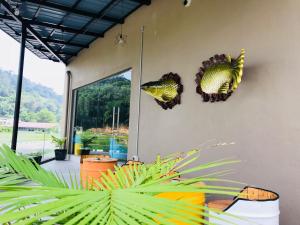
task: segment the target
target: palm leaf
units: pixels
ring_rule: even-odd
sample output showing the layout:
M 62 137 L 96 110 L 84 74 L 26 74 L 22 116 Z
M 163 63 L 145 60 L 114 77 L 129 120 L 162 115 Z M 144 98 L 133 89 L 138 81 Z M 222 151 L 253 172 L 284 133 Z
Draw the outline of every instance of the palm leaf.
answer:
M 47 171 L 33 161 L 30 160 L 26 157 L 21 155 L 17 156 L 7 145 L 3 145 L 0 149 L 0 164 L 1 168 L 4 168 L 10 172 L 27 179 L 32 181 L 40 185 L 52 187 L 66 187 L 66 182 L 60 177 L 51 172 Z
M 132 225 L 139 224 L 150 225 L 158 224 L 173 225 L 183 222 L 191 225 L 210 223 L 202 218 L 207 215 L 205 211 L 206 207 L 194 204 L 185 200 L 175 200 L 159 198 L 155 195 L 160 193 L 177 192 L 185 192 L 230 195 L 234 196 L 238 194 L 238 188 L 209 185 L 195 186 L 197 182 L 222 181 L 218 176 L 210 176 L 204 175 L 171 183 L 172 178 L 196 172 L 204 172 L 209 169 L 239 162 L 235 160 L 221 160 L 200 165 L 193 168 L 184 169 L 197 159 L 199 151 L 194 150 L 184 154 L 180 153 L 164 158 L 158 157 L 154 163 L 141 165 L 131 165 L 124 167 L 116 167 L 114 172 L 110 171 L 106 174 L 101 174 L 101 179 L 97 180 L 86 190 L 79 185 L 75 177 L 70 174 L 71 185 L 68 185 L 64 179 L 34 164 L 25 157 L 15 155 L 7 146 L 3 146 L 0 150 L 0 224 L 10 223 L 19 225 L 34 224 L 77 224 Z M 38 185 L 19 186 L 24 181 L 32 181 Z

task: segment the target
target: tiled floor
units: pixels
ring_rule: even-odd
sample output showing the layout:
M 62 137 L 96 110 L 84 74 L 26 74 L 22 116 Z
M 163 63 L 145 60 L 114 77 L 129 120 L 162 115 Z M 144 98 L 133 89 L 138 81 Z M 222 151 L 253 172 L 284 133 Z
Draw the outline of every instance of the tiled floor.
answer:
M 71 155 L 69 160 L 62 161 L 58 161 L 54 160 L 50 162 L 44 164 L 41 166 L 47 170 L 49 170 L 55 172 L 60 176 L 63 176 L 67 181 L 70 185 L 70 173 L 73 177 L 74 175 L 76 176 L 78 181 L 80 180 L 80 157 Z
M 54 160 L 49 162 L 42 165 L 42 167 L 55 173 L 56 172 L 59 176 L 63 176 L 68 183 L 71 184 L 70 179 L 70 173 L 73 177 L 75 175 L 77 179 L 78 182 L 80 182 L 80 157 L 78 156 L 71 155 L 69 160 L 62 161 L 58 161 Z M 119 167 L 120 166 L 124 164 L 124 162 L 118 162 Z

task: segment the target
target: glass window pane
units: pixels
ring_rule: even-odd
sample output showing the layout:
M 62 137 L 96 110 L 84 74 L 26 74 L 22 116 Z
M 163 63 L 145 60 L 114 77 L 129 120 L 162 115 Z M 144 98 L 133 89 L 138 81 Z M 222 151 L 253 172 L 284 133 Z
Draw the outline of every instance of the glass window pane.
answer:
M 125 161 L 127 159 L 128 141 L 129 118 L 130 106 L 131 71 L 127 71 L 107 78 L 77 89 L 76 93 L 76 97 L 74 133 L 74 151 L 76 155 L 83 151 L 87 154 L 106 154 L 113 158 Z
M 18 153 L 30 155 L 31 156 L 42 155 L 44 161 L 45 160 L 54 157 L 54 152 L 55 146 L 51 141 L 51 135 L 61 137 L 61 121 L 62 113 L 63 95 L 64 77 L 65 69 L 64 65 L 46 60 L 42 60 L 38 58 L 26 49 L 23 84 L 21 102 L 17 150 Z M 50 73 L 46 72 L 44 68 L 49 68 Z M 31 67 L 35 64 L 34 68 Z
M 14 112 L 16 89 L 16 80 L 12 79 L 14 74 L 17 69 L 16 65 L 18 65 L 19 58 L 18 56 L 20 47 L 19 43 L 14 40 L 9 36 L 0 30 L 0 59 L 1 57 L 0 64 L 0 145 L 5 144 L 11 147 L 12 132 L 13 116 Z
M 11 147 L 13 117 L 15 101 L 16 83 L 14 79 L 13 78 L 13 72 L 5 70 L 0 68 L 0 144 L 5 144 Z
M 22 91 L 17 148 L 17 153 L 24 154 L 31 154 L 32 157 L 35 152 L 41 154 L 45 159 L 53 157 L 55 148 L 50 139 L 51 135 L 61 136 L 60 131 L 61 124 L 60 124 L 62 113 L 63 95 L 65 67 L 62 63 L 56 63 L 49 60 L 44 60 L 39 58 L 27 49 L 25 49 L 25 56 Z M 20 44 L 0 30 L 0 50 L 1 48 L 0 57 L 1 58 L 0 65 L 0 144 L 4 144 L 11 145 L 12 132 L 15 100 L 19 62 Z

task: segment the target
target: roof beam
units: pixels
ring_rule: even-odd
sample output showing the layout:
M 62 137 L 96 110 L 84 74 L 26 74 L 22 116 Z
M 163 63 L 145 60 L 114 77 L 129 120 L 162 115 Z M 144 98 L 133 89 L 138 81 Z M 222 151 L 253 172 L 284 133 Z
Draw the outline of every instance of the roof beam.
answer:
M 54 29 L 64 31 L 62 32 L 75 33 L 73 34 L 81 33 L 81 30 L 79 29 L 75 29 L 73 28 L 60 25 L 53 24 L 44 22 L 36 21 L 32 21 L 29 19 L 25 19 L 25 21 L 29 23 L 31 25 L 35 25 L 47 27 Z M 95 32 L 88 31 L 84 33 L 81 34 L 97 37 L 103 37 L 103 34 Z
M 71 57 L 76 56 L 79 55 L 77 53 L 73 53 L 69 52 L 60 51 L 56 53 L 59 54 L 64 54 L 69 56 L 73 56 Z M 50 52 L 46 49 L 41 47 L 35 47 L 33 48 L 42 52 Z
M 15 31 L 10 25 L 4 22 L 2 23 L 7 27 L 18 36 L 22 37 L 21 36 L 21 34 L 16 32 Z M 26 42 L 34 48 L 34 45 L 27 40 L 29 39 L 28 36 L 26 36 Z M 17 38 L 11 35 L 12 34 L 7 33 L 7 34 L 17 41 L 20 41 L 16 39 Z M 52 59 L 48 57 L 45 53 L 41 52 L 41 54 L 42 54 L 50 60 L 52 60 Z M 36 41 L 36 39 L 32 37 L 35 41 Z M 55 60 L 58 61 L 60 60 Z
M 36 20 L 32 20 L 25 18 L 22 20 L 24 21 L 28 24 L 32 25 L 36 25 L 40 26 L 47 27 L 64 32 L 72 33 L 77 34 L 81 32 L 81 30 L 79 29 L 75 29 L 73 28 L 60 25 L 52 24 L 53 23 L 41 22 Z M 103 34 L 89 31 L 85 32 L 81 34 L 97 37 L 103 37 Z M 11 21 L 15 21 L 13 18 L 13 17 L 6 15 L 1 15 L 0 13 L 0 19 L 8 20 Z
M 24 26 L 27 31 L 28 32 L 34 37 L 50 52 L 59 60 L 64 63 L 67 64 L 67 63 L 60 55 L 56 54 L 55 50 L 51 47 L 48 43 L 44 42 L 37 32 L 26 22 L 20 17 L 15 15 L 13 10 L 8 3 L 4 1 L 0 1 L 1 4 L 4 10 L 11 15 L 14 19 L 16 21 L 22 25 L 23 26 Z
M 49 43 L 58 44 L 70 46 L 82 48 L 89 48 L 89 45 L 87 45 L 76 43 L 70 43 L 65 41 L 50 39 L 45 39 L 45 41 L 47 41 Z
M 26 2 L 28 2 L 42 6 L 50 8 L 67 12 L 69 12 L 83 16 L 90 17 L 94 19 L 98 19 L 98 15 L 95 13 L 93 13 L 81 10 L 74 8 L 72 8 L 58 4 L 51 2 L 46 2 L 39 0 L 26 0 Z M 103 16 L 101 19 L 111 22 L 116 23 L 124 23 L 124 20 L 107 16 Z
M 40 38 L 45 42 L 57 44 L 66 45 L 76 47 L 85 48 L 89 48 L 89 46 L 88 45 L 73 43 L 69 43 L 66 41 L 50 39 L 44 38 Z M 16 22 L 11 16 L 3 15 L 0 14 L 0 21 L 1 19 L 4 20 L 12 21 Z M 27 36 L 27 39 L 30 40 L 36 40 L 35 38 L 31 36 Z M 16 32 L 11 28 L 15 33 L 16 35 L 21 36 L 21 34 L 17 32 Z M 6 24 L 7 26 L 9 25 L 7 24 Z
M 88 47 L 90 46 L 81 44 L 73 43 L 69 43 L 65 41 L 59 40 L 50 39 L 42 38 L 42 40 L 49 43 L 58 44 L 71 46 L 75 47 L 84 48 L 90 48 Z M 34 37 L 30 36 L 26 38 L 29 40 L 37 40 Z
M 37 17 L 39 14 L 41 10 L 41 7 L 39 6 L 36 11 L 32 19 L 34 22 L 37 18 Z M 40 0 L 44 2 L 46 0 Z
M 142 4 L 146 5 L 150 5 L 151 4 L 151 0 L 130 0 L 130 1 Z
M 105 15 L 105 14 L 114 7 L 122 1 L 123 0 L 111 0 L 97 15 L 97 19 L 101 19 L 106 16 Z M 89 25 L 93 23 L 95 19 L 92 19 L 84 25 L 81 29 L 82 29 L 82 32 L 86 32 L 89 26 Z M 74 35 L 69 41 L 70 42 L 76 38 L 77 36 L 78 35 Z M 104 37 L 104 34 L 103 35 Z
M 67 17 L 72 13 L 68 12 L 63 16 L 63 17 L 59 23 L 58 25 L 62 25 L 64 22 L 66 17 Z M 82 0 L 76 0 L 75 2 L 71 7 L 72 9 L 76 8 L 81 1 Z M 47 37 L 47 39 L 51 38 L 53 35 L 55 31 L 55 29 L 53 29 L 49 34 Z

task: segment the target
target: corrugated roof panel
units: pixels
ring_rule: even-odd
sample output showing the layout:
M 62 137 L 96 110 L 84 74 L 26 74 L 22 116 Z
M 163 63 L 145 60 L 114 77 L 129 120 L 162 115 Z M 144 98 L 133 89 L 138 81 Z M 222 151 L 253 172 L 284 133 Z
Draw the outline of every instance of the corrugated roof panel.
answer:
M 26 3 L 22 4 L 21 9 L 22 16 L 26 18 L 33 18 L 39 8 L 37 5 L 35 5 L 29 4 L 25 2 Z
M 38 21 L 51 23 L 58 24 L 60 23 L 63 18 L 66 14 L 66 12 L 57 10 L 53 10 L 49 8 L 41 8 L 41 9 L 37 17 Z
M 120 18 L 119 19 L 124 17 L 129 13 L 140 5 L 141 4 L 128 0 L 124 0 L 122 3 L 122 1 L 114 7 L 112 7 L 114 8 L 105 15 L 116 18 Z
M 63 48 L 64 45 L 57 44 L 51 43 L 49 43 L 50 46 L 54 48 Z
M 13 38 L 18 41 L 19 41 L 20 37 L 15 34 L 15 31 L 10 28 L 5 24 L 7 23 L 0 23 L 0 29 Z
M 46 38 L 50 35 L 51 31 L 50 29 L 45 27 L 34 25 L 31 26 L 35 29 L 35 31 L 39 33 L 41 37 Z
M 33 45 L 32 45 L 28 42 L 26 42 L 26 48 L 35 54 L 39 57 L 44 59 L 48 59 L 47 54 L 43 53 L 36 49 L 35 49 Z
M 69 27 L 76 28 L 80 29 L 81 28 L 92 19 L 88 17 L 86 17 L 80 16 L 76 14 L 71 14 L 67 16 L 64 19 L 62 24 L 65 26 Z
M 66 52 L 77 52 L 81 50 L 83 48 L 78 47 L 74 47 L 73 45 L 73 47 L 69 46 L 65 46 L 61 49 L 68 51 Z
M 59 4 L 65 6 L 71 7 L 75 4 L 77 0 L 50 0 L 47 2 L 51 2 Z
M 99 13 L 111 0 L 100 0 L 102 1 L 96 0 L 81 0 L 77 7 L 75 8 L 89 12 L 95 13 Z
M 74 34 L 66 32 L 63 32 L 59 30 L 55 30 L 52 35 L 51 38 L 52 39 L 54 39 L 62 41 L 69 41 L 72 37 L 73 39 Z
M 100 20 L 96 20 L 90 24 L 87 28 L 88 31 L 92 31 L 102 33 L 106 32 L 104 31 L 106 30 L 114 24 L 111 22 Z
M 94 37 L 84 35 L 80 34 L 76 36 L 72 41 L 72 43 L 88 43 L 92 41 L 93 39 L 94 41 Z
M 27 42 L 28 42 L 32 45 L 37 47 L 41 47 L 42 46 L 38 41 L 34 40 L 27 40 Z
M 5 13 L 4 9 L 2 9 L 1 5 L 0 8 L 0 14 L 4 14 Z
M 6 20 L 4 22 L 9 28 L 13 30 L 17 33 L 20 34 L 21 32 L 21 25 L 18 23 L 14 21 L 8 20 L 10 21 Z
M 57 61 L 60 56 L 64 62 L 68 63 L 71 58 L 84 48 L 88 47 L 89 44 L 99 37 L 103 36 L 104 33 L 116 24 L 120 23 L 128 15 L 143 4 L 132 0 L 43 0 L 10 0 L 9 2 L 5 1 L 1 4 L 8 6 L 8 11 L 13 14 L 16 6 L 18 6 L 20 11 L 20 16 L 17 16 L 19 21 L 25 19 L 28 30 L 32 29 L 36 35 L 28 34 L 28 38 L 26 43 L 26 47 L 40 58 L 48 58 Z M 7 15 L 6 11 L 0 8 L 0 29 L 16 40 L 20 42 L 21 26 L 18 22 L 14 21 L 13 17 Z M 52 53 L 47 50 L 47 45 L 55 52 Z M 40 42 L 33 36 L 37 35 Z M 101 12 L 101 16 L 97 15 Z M 112 1 L 115 3 L 111 5 Z

